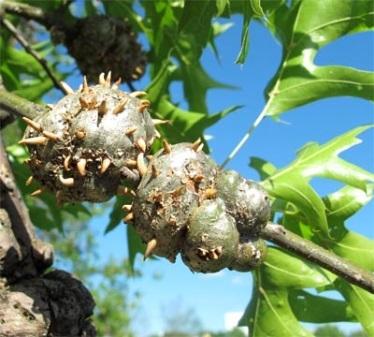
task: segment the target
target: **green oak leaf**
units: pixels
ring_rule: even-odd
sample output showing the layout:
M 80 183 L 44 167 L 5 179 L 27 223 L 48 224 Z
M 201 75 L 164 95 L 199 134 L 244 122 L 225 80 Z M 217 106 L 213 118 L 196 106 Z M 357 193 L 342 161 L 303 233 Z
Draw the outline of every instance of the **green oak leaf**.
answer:
M 328 285 L 335 280 L 336 276 L 313 263 L 307 262 L 293 256 L 277 248 L 269 247 L 265 261 L 261 267 L 261 271 L 268 281 L 268 283 L 276 287 L 299 288 L 316 288 Z
M 217 13 L 217 17 L 218 16 L 222 15 L 225 10 L 226 6 L 229 6 L 230 2 L 229 0 L 216 0 Z
M 25 51 L 15 49 L 9 46 L 9 47 L 5 49 L 2 57 L 6 60 L 7 65 L 16 73 L 26 73 L 34 77 L 42 75 L 44 72 L 43 68 L 39 62 L 35 58 Z
M 136 258 L 137 253 L 145 254 L 144 253 L 145 249 L 145 245 L 142 241 L 139 235 L 135 230 L 132 225 L 128 225 L 127 228 L 128 247 L 128 251 L 130 266 L 131 270 L 134 271 L 135 258 Z
M 163 63 L 158 72 L 153 78 L 150 84 L 146 88 L 147 95 L 148 99 L 152 102 L 153 106 L 157 106 L 158 103 L 162 96 L 169 93 L 169 86 L 173 78 L 173 74 L 177 71 L 177 67 L 168 60 Z
M 267 16 L 272 13 L 278 8 L 286 1 L 283 0 L 236 0 L 231 2 L 231 7 L 233 12 L 242 14 L 243 18 L 241 37 L 240 50 L 237 57 L 235 61 L 238 64 L 244 64 L 248 55 L 249 49 L 249 29 L 251 20 L 255 19 L 259 20 L 263 19 L 268 23 Z
M 211 21 L 213 17 L 217 14 L 217 8 L 214 0 L 206 0 L 204 1 L 186 1 L 180 18 L 178 27 L 179 41 L 177 48 L 180 59 L 186 64 L 195 63 L 193 62 L 199 60 L 204 48 L 208 42 L 213 32 Z
M 106 227 L 105 234 L 109 233 L 111 231 L 121 224 L 123 218 L 125 214 L 121 207 L 125 204 L 131 204 L 132 200 L 129 196 L 117 196 L 109 217 L 109 222 Z M 131 224 L 127 224 L 126 229 L 127 233 L 128 253 L 130 265 L 131 270 L 134 271 L 134 267 L 135 259 L 137 253 L 144 253 L 144 245 L 141 240 L 138 234 L 136 233 Z
M 340 279 L 336 281 L 336 286 L 352 309 L 354 314 L 368 335 L 369 336 L 374 336 L 374 295 L 356 286 L 350 284 L 343 280 Z
M 371 240 L 364 236 L 354 232 L 346 230 L 344 235 L 340 237 L 329 245 L 335 253 L 344 258 L 350 261 L 354 264 L 363 268 L 367 270 L 374 271 L 374 240 Z
M 251 157 L 250 160 L 249 166 L 255 169 L 260 176 L 260 180 L 264 180 L 269 177 L 276 173 L 277 169 L 273 164 L 261 158 L 257 157 Z
M 144 7 L 146 20 L 143 21 L 143 30 L 152 48 L 151 53 L 151 75 L 152 79 L 159 71 L 165 60 L 167 60 L 171 50 L 175 48 L 175 43 L 178 38 L 178 17 L 180 16 L 181 8 L 173 7 L 170 2 L 166 2 L 142 1 L 141 4 Z
M 78 219 L 81 214 L 92 215 L 88 208 L 79 203 L 73 204 L 66 203 L 60 207 L 56 207 L 56 198 L 54 194 L 47 191 L 36 197 L 32 197 L 29 195 L 40 187 L 39 183 L 34 181 L 29 187 L 25 185 L 26 180 L 31 176 L 31 172 L 28 166 L 24 162 L 28 157 L 28 153 L 22 145 L 14 144 L 6 148 L 17 184 L 18 188 L 25 197 L 25 202 L 28 208 L 32 222 L 40 228 L 47 230 L 50 230 L 56 228 L 61 231 L 63 230 L 63 224 L 67 214 L 71 215 L 73 218 Z
M 211 35 L 209 42 L 208 42 L 215 56 L 219 63 L 220 59 L 218 49 L 215 42 L 215 38 L 222 34 L 232 27 L 233 25 L 233 23 L 229 23 L 221 24 L 217 22 L 213 22 L 212 24 L 213 32 Z
M 330 223 L 338 224 L 342 223 L 357 212 L 364 206 L 372 200 L 373 196 L 373 186 L 369 184 L 367 191 L 350 186 L 346 186 L 339 190 L 323 198 L 326 208 L 326 212 L 328 219 Z
M 284 227 L 301 236 L 306 239 L 311 240 L 315 239 L 315 234 L 312 227 L 305 223 L 305 217 L 301 211 L 291 202 L 286 202 L 283 210 L 279 210 L 284 214 L 280 222 Z
M 288 337 L 292 336 L 305 337 L 312 337 L 313 335 L 303 327 L 295 316 L 290 305 L 288 298 L 288 291 L 286 288 L 270 286 L 267 282 L 268 280 L 263 276 L 261 272 L 257 271 L 255 279 L 253 292 L 251 300 L 244 314 L 238 325 L 249 326 L 250 337 L 263 337 L 267 336 Z
M 333 235 L 332 240 L 327 241 L 328 246 L 338 255 L 349 260 L 355 264 L 369 270 L 374 271 L 374 259 L 372 258 L 374 254 L 374 240 L 371 240 L 364 236 L 353 231 L 348 231 L 344 225 L 344 221 L 353 215 L 369 202 L 373 198 L 371 185 L 367 193 L 359 189 L 346 186 L 324 198 L 328 220 L 333 230 Z
M 231 88 L 230 86 L 217 82 L 210 77 L 203 68 L 199 61 L 203 51 L 207 44 L 211 43 L 214 32 L 211 22 L 217 11 L 216 5 L 213 0 L 208 0 L 203 2 L 191 1 L 186 2 L 180 20 L 179 25 L 178 38 L 175 43 L 176 55 L 181 64 L 181 71 L 183 82 L 184 95 L 189 105 L 189 110 L 208 113 L 208 109 L 206 99 L 208 89 L 217 88 Z
M 372 199 L 371 189 L 368 194 L 367 194 L 361 190 L 347 186 L 323 199 L 328 208 L 326 211 L 328 216 L 329 222 L 333 229 L 333 236 L 328 240 L 324 241 L 336 254 L 367 270 L 374 271 L 374 261 L 373 257 L 374 253 L 374 241 L 356 232 L 347 230 L 344 225 L 344 221 L 360 209 Z
M 243 64 L 245 61 L 248 54 L 249 48 L 249 28 L 250 22 L 253 16 L 253 12 L 251 7 L 251 3 L 248 1 L 244 1 L 242 2 L 243 10 L 243 21 L 241 37 L 241 45 L 240 50 L 235 62 L 239 64 Z
M 349 305 L 345 301 L 333 299 L 321 296 L 313 295 L 303 290 L 289 290 L 289 303 L 298 320 L 305 322 L 318 323 L 324 323 L 348 321 L 357 321 Z
M 298 152 L 295 160 L 288 166 L 278 171 L 263 182 L 263 185 L 272 196 L 291 202 L 297 206 L 306 217 L 307 223 L 326 234 L 329 234 L 329 228 L 326 213 L 326 206 L 318 194 L 309 184 L 310 179 L 314 177 L 322 177 L 339 181 L 351 186 L 362 190 L 366 192 L 369 187 L 374 181 L 374 175 L 340 158 L 339 154 L 344 151 L 360 142 L 356 137 L 371 126 L 364 126 L 356 128 L 341 135 L 322 145 L 315 143 L 310 143 L 306 145 Z
M 183 88 L 185 97 L 189 104 L 189 109 L 193 111 L 198 111 L 203 113 L 208 114 L 208 109 L 206 99 L 208 90 L 213 88 L 226 89 L 234 89 L 235 87 L 219 82 L 213 79 L 206 73 L 199 62 L 191 64 L 181 66 L 181 71 L 184 82 Z
M 36 101 L 45 94 L 51 90 L 54 86 L 52 81 L 47 77 L 48 78 L 42 79 L 37 79 L 30 81 L 24 81 L 21 88 L 18 89 L 13 92 L 18 95 L 31 101 Z M 58 76 L 61 80 L 65 77 L 63 76 Z
M 144 26 L 145 32 L 152 46 L 152 64 L 151 70 L 152 84 L 148 87 L 152 89 L 158 87 L 157 91 L 153 90 L 149 97 L 154 105 L 154 98 L 158 98 L 168 93 L 170 84 L 174 79 L 165 67 L 173 66 L 180 74 L 179 79 L 182 83 L 185 97 L 189 105 L 190 110 L 209 114 L 206 101 L 207 91 L 213 88 L 232 88 L 232 87 L 214 80 L 204 69 L 200 62 L 200 58 L 205 47 L 209 44 L 214 46 L 214 39 L 228 27 L 221 25 L 219 30 L 215 29 L 212 20 L 217 13 L 216 3 L 212 0 L 202 2 L 190 1 L 185 3 L 184 7 L 176 6 L 169 2 L 152 2 L 146 1 L 142 3 L 146 11 L 148 18 Z M 168 61 L 173 56 L 177 62 Z M 217 48 L 215 52 L 217 57 Z
M 250 0 L 249 2 L 254 15 L 258 16 L 259 17 L 265 16 L 265 13 L 262 7 L 261 0 Z
M 167 136 L 170 142 L 175 143 L 179 142 L 194 141 L 203 134 L 204 130 L 229 114 L 240 108 L 242 106 L 234 106 L 212 115 L 207 115 L 204 113 L 184 110 L 178 107 L 169 101 L 166 96 L 160 100 L 157 110 L 158 114 L 171 122 L 171 126 L 167 126 L 168 130 Z
M 309 0 L 293 1 L 289 8 L 285 3 L 268 16 L 267 26 L 283 44 L 283 58 L 276 74 L 269 84 L 266 93 L 268 100 L 265 111 L 267 115 L 275 117 L 296 107 L 324 98 L 336 96 L 354 96 L 370 100 L 374 100 L 374 73 L 343 66 L 317 66 L 314 61 L 319 49 L 335 40 L 348 34 L 367 31 L 372 29 L 374 24 L 374 3 L 370 0 L 327 0 L 321 1 Z

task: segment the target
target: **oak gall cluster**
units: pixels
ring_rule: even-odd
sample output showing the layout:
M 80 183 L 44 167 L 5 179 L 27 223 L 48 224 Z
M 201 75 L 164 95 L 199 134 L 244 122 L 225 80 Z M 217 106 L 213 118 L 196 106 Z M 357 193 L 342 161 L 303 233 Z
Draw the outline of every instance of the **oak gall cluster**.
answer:
M 120 190 L 127 190 L 133 197 L 132 203 L 122 206 L 127 213 L 123 220 L 132 225 L 146 244 L 145 259 L 152 254 L 174 261 L 179 253 L 186 265 L 193 271 L 207 273 L 227 268 L 239 271 L 249 271 L 263 262 L 267 247 L 260 237 L 261 229 L 265 226 L 270 215 L 270 208 L 267 194 L 259 184 L 245 179 L 235 172 L 221 170 L 213 160 L 203 152 L 203 144 L 200 139 L 193 143 L 183 143 L 171 145 L 164 139 L 163 148 L 154 155 L 150 156 L 150 148 L 155 138 L 160 136 L 155 126 L 163 121 L 152 119 L 149 113 L 150 102 L 142 97 L 147 94 L 143 92 L 126 93 L 118 90 L 118 83 L 112 84 L 110 72 L 106 77 L 102 74 L 97 85 L 89 87 L 86 80 L 77 92 L 67 88 L 69 94 L 52 107 L 50 111 L 34 120 L 24 119 L 28 126 L 21 144 L 27 145 L 31 156 L 28 162 L 34 176 L 43 187 L 32 194 L 37 194 L 46 189 L 56 194 L 58 202 L 92 201 L 99 202 L 108 200 Z

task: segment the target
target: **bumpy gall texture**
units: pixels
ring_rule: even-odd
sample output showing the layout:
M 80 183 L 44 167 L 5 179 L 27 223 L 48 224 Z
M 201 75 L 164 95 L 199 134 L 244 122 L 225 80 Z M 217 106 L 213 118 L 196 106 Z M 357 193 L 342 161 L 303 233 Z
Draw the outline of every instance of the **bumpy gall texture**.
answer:
M 149 242 L 153 239 L 157 239 L 157 245 L 154 251 L 156 255 L 166 257 L 173 262 L 180 249 L 188 226 L 191 212 L 198 207 L 200 201 L 206 198 L 210 198 L 206 194 L 214 183 L 217 172 L 217 165 L 201 151 L 194 150 L 192 144 L 181 144 L 171 146 L 166 143 L 164 149 L 158 152 L 150 162 L 138 188 L 133 205 L 134 223 L 135 228 L 145 242 Z
M 102 73 L 99 78 L 99 85 L 89 87 L 86 80 L 77 92 L 65 86 L 68 94 L 48 112 L 34 120 L 24 119 L 28 126 L 25 132 L 25 137 L 20 143 L 28 146 L 30 154 L 29 165 L 35 178 L 40 181 L 44 188 L 56 193 L 58 201 L 82 201 L 103 202 L 115 195 L 120 187 L 132 185 L 137 187 L 132 205 L 122 206 L 128 213 L 124 218 L 125 222 L 131 222 L 147 246 L 145 258 L 153 253 L 174 262 L 180 252 L 184 263 L 194 272 L 216 272 L 224 268 L 247 272 L 261 264 L 265 256 L 266 246 L 258 236 L 270 216 L 269 202 L 265 191 L 256 183 L 245 179 L 233 171 L 221 171 L 214 161 L 202 151 L 203 145 L 200 140 L 193 143 L 183 143 L 171 146 L 164 140 L 162 149 L 147 162 L 146 156 L 154 139 L 158 133 L 154 126 L 161 120 L 152 120 L 147 110 L 151 102 L 139 98 L 144 92 L 125 93 L 117 89 L 117 84 L 111 85 L 111 73 L 106 77 Z
M 253 239 L 247 239 L 239 243 L 235 257 L 231 264 L 230 269 L 242 272 L 246 272 L 251 270 L 259 266 L 264 260 L 266 256 L 266 252 L 267 248 L 264 240 L 260 239 L 256 239 L 252 238 Z
M 265 255 L 265 245 L 258 235 L 268 219 L 270 208 L 265 191 L 254 182 L 247 181 L 236 173 L 220 171 L 215 163 L 201 151 L 202 146 L 198 142 L 193 144 L 185 143 L 172 146 L 164 142 L 164 149 L 155 155 L 148 165 L 146 173 L 139 184 L 131 210 L 130 217 L 136 230 L 147 245 L 145 257 L 153 253 L 159 256 L 166 257 L 173 263 L 178 253 L 181 253 L 183 261 L 192 271 L 203 272 L 216 272 L 224 268 L 228 268 L 240 271 L 247 271 L 256 267 L 262 262 Z
M 222 171 L 217 178 L 217 187 L 218 193 L 225 202 L 228 212 L 235 218 L 236 222 L 237 228 L 241 235 L 249 236 L 257 236 L 261 230 L 266 224 L 270 215 L 270 207 L 267 194 L 263 188 L 257 183 L 243 178 L 236 171 Z
M 149 102 L 135 97 L 138 93 L 128 94 L 110 86 L 110 79 L 104 79 L 102 74 L 100 78 L 100 85 L 89 87 L 85 84 L 81 90 L 69 94 L 59 101 L 49 112 L 33 121 L 26 121 L 30 125 L 26 128 L 24 139 L 19 143 L 27 145 L 30 153 L 29 165 L 35 178 L 46 188 L 55 193 L 59 201 L 85 201 L 100 202 L 105 201 L 115 195 L 120 184 L 130 184 L 132 180 L 136 182 L 139 178 L 138 165 L 148 150 L 155 136 L 155 131 L 152 120 L 147 110 Z
M 146 58 L 141 46 L 136 40 L 136 36 L 129 23 L 118 18 L 107 16 L 92 16 L 79 20 L 77 24 L 73 27 L 72 31 L 65 34 L 64 42 L 67 47 L 69 52 L 76 60 L 81 72 L 87 76 L 90 82 L 94 81 L 101 72 L 112 71 L 113 79 L 121 78 L 124 81 L 133 81 L 139 79 L 144 73 L 146 62 Z M 54 36 L 58 33 L 54 31 Z
M 236 255 L 239 239 L 239 235 L 235 226 L 235 220 L 227 213 L 224 203 L 221 199 L 216 199 L 212 200 L 206 200 L 191 213 L 190 224 L 183 246 L 182 253 L 182 258 L 185 263 L 192 271 L 208 273 L 209 272 L 216 272 L 231 265 Z

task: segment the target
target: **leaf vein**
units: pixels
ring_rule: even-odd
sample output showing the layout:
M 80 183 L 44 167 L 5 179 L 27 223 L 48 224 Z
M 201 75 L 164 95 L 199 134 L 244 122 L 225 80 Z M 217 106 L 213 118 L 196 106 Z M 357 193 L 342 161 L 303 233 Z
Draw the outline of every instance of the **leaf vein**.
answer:
M 374 87 L 374 83 L 370 83 L 370 82 L 366 83 L 362 83 L 354 81 L 344 80 L 323 79 L 318 79 L 314 80 L 310 80 L 284 89 L 280 89 L 276 95 L 284 94 L 286 92 L 292 90 L 296 88 L 298 89 L 309 85 L 313 85 L 317 83 L 321 83 L 348 84 L 358 86 L 365 86 Z M 291 100 L 300 100 L 300 98 L 292 99 L 280 98 L 284 101 Z

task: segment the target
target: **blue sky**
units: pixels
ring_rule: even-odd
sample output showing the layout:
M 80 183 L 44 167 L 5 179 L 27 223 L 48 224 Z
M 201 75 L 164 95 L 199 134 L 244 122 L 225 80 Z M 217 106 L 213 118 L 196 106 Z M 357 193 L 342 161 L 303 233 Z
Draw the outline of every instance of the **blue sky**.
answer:
M 234 63 L 240 44 L 241 18 L 234 16 L 232 28 L 216 40 L 220 56 L 219 63 L 209 49 L 204 53 L 203 62 L 209 73 L 217 80 L 240 87 L 240 90 L 212 90 L 208 95 L 208 103 L 210 112 L 217 112 L 232 105 L 243 104 L 245 107 L 229 116 L 206 131 L 212 138 L 209 142 L 213 157 L 219 164 L 223 161 L 240 139 L 264 105 L 263 90 L 266 85 L 277 69 L 281 55 L 281 47 L 267 30 L 257 23 L 252 23 L 250 29 L 250 53 L 246 64 L 241 66 Z M 194 307 L 205 328 L 215 330 L 224 330 L 224 313 L 244 310 L 250 298 L 252 282 L 250 274 L 226 271 L 211 275 L 192 274 L 179 260 L 174 265 L 165 260 L 149 261 L 143 263 L 140 256 L 136 263 L 144 276 L 129 283 L 132 292 L 139 291 L 142 295 L 141 307 L 136 316 L 134 327 L 144 335 L 163 330 L 162 308 L 179 303 L 182 308 Z M 270 161 L 278 167 L 284 166 L 293 160 L 296 152 L 301 146 L 310 141 L 324 142 L 353 128 L 364 124 L 373 123 L 373 104 L 357 98 L 340 97 L 321 101 L 298 108 L 283 115 L 281 123 L 265 119 L 238 155 L 227 167 L 235 170 L 247 178 L 258 180 L 256 172 L 248 167 L 250 156 L 258 156 Z M 340 39 L 323 48 L 319 53 L 316 60 L 317 65 L 334 64 L 352 66 L 366 70 L 373 70 L 374 46 L 372 33 L 363 33 Z M 368 131 L 361 136 L 363 143 L 344 153 L 342 157 L 373 172 L 374 160 L 374 136 L 372 131 Z M 128 251 L 124 224 L 105 236 L 100 236 L 101 254 L 102 260 L 112 256 L 123 258 Z M 374 217 L 374 206 L 372 202 L 352 218 L 349 223 L 350 228 L 374 239 L 374 230 L 371 224 Z M 323 195 L 339 188 L 341 184 L 316 178 L 311 184 Z M 107 216 L 92 219 L 91 226 L 95 230 L 103 233 L 107 220 Z M 173 94 L 174 98 L 184 104 L 180 86 L 175 84 Z M 68 83 L 76 88 L 81 79 L 76 76 L 68 79 Z M 137 89 L 145 87 L 148 81 L 146 77 L 136 84 Z M 348 330 L 360 326 L 344 325 Z

